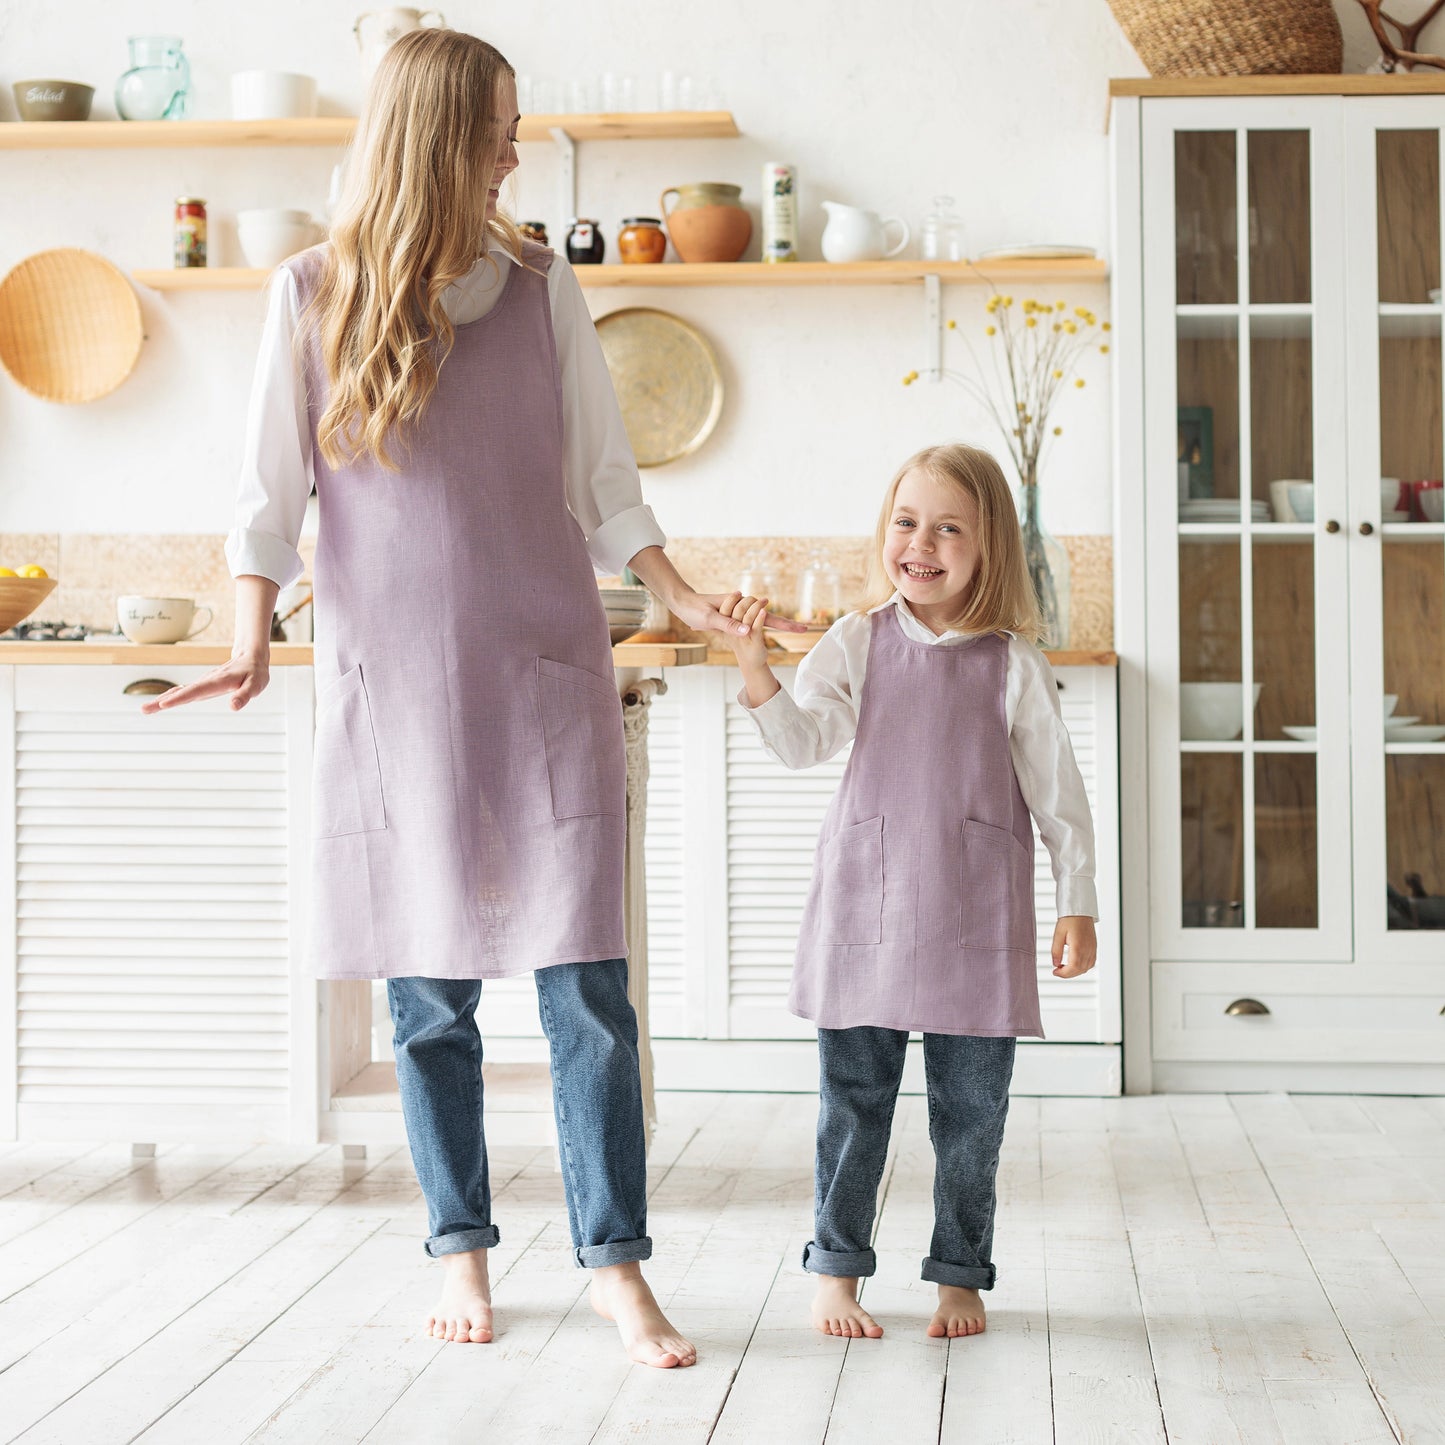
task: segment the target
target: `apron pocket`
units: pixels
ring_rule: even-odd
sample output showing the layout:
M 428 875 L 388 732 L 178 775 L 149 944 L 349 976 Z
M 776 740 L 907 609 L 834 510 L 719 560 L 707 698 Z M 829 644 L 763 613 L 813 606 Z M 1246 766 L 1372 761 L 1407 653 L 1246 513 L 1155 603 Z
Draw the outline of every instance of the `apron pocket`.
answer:
M 847 826 L 825 844 L 819 863 L 821 870 L 821 942 L 826 945 L 876 945 L 882 942 L 883 866 L 883 819 L 882 815 Z
M 621 815 L 625 810 L 625 750 L 620 699 L 613 684 L 585 670 L 544 658 L 537 658 L 539 706 L 554 820 L 601 815 Z
M 1026 949 L 1033 926 L 1033 870 L 1031 856 L 1011 831 L 969 818 L 962 829 L 961 920 L 959 942 L 962 948 L 997 951 Z
M 378 755 L 360 666 L 346 672 L 318 696 L 313 768 L 313 830 L 315 837 L 326 838 L 386 829 L 386 822 Z

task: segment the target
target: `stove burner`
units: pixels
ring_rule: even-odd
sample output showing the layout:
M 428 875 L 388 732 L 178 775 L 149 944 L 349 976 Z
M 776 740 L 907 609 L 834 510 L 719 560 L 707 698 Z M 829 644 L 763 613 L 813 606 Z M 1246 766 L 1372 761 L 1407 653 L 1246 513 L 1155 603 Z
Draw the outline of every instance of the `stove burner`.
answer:
M 109 636 L 111 633 L 82 624 L 37 620 L 24 620 L 0 635 L 0 641 L 64 642 L 83 641 L 93 635 Z M 119 631 L 114 636 L 120 637 Z

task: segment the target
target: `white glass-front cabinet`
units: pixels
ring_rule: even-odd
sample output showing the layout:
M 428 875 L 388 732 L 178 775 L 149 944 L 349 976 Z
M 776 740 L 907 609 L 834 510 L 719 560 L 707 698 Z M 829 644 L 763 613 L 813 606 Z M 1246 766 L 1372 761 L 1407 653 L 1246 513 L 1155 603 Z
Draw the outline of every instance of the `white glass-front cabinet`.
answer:
M 1141 662 L 1140 704 L 1125 716 L 1146 741 L 1147 881 L 1125 890 L 1147 921 L 1156 1086 L 1307 1083 L 1309 1066 L 1380 1065 L 1371 1082 L 1408 1089 L 1444 1080 L 1445 916 L 1445 527 L 1442 523 L 1441 184 L 1445 97 L 1280 96 L 1150 97 L 1116 106 L 1119 273 L 1139 364 L 1120 363 L 1121 618 L 1142 618 L 1119 650 Z M 1303 1066 L 1271 1076 L 1239 1066 Z

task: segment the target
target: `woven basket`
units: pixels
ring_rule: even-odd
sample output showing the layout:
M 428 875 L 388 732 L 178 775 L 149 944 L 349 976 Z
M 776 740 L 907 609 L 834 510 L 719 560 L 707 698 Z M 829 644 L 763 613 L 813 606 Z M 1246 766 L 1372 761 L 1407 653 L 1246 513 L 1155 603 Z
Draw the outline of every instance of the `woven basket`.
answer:
M 138 298 L 124 274 L 107 259 L 76 247 L 39 252 L 18 263 L 0 282 L 0 364 L 21 387 L 44 400 L 66 403 L 90 402 L 116 389 L 134 369 L 144 336 Z
M 1257 74 L 1338 74 L 1342 69 L 1343 43 L 1339 20 L 1329 0 L 1109 0 L 1113 13 L 1153 77 L 1227 76 Z

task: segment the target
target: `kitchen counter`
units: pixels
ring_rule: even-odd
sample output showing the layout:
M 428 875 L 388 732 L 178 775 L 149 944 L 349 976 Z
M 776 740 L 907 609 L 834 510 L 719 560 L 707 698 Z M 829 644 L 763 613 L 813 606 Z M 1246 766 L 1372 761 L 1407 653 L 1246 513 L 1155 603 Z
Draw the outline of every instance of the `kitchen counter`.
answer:
M 214 666 L 229 660 L 230 648 L 223 645 L 190 643 L 139 645 L 126 643 L 52 642 L 18 642 L 0 642 L 0 665 L 51 664 Z M 614 668 L 682 667 L 706 662 L 707 649 L 703 643 L 623 643 L 612 648 Z M 312 666 L 314 650 L 310 644 L 273 643 L 270 658 L 272 667 Z
M 1051 650 L 1044 653 L 1053 668 L 1087 666 L 1110 667 L 1118 666 L 1117 652 L 1101 650 Z M 770 648 L 767 659 L 770 666 L 796 666 L 808 654 L 791 652 L 776 648 Z M 708 666 L 735 666 L 735 658 L 730 651 L 710 650 L 705 660 Z

